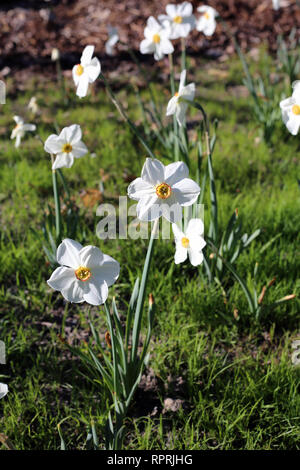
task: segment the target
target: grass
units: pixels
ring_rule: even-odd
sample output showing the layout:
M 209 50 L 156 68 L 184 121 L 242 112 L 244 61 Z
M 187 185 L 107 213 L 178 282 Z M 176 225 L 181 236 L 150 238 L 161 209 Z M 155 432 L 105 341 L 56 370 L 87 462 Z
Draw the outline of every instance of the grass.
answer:
M 99 240 L 96 236 L 96 206 L 84 207 L 81 190 L 99 188 L 100 167 L 106 176 L 104 202 L 115 203 L 118 195 L 126 195 L 127 175 L 139 175 L 146 154 L 110 103 L 101 85 L 85 100 L 76 100 L 72 83 L 67 83 L 69 103 L 65 106 L 60 88 L 55 84 L 34 78 L 26 83 L 22 92 L 16 90 L 12 81 L 8 83 L 7 105 L 3 106 L 0 121 L 2 138 L 0 159 L 1 239 L 0 338 L 6 342 L 7 364 L 0 369 L 0 380 L 9 384 L 9 394 L 0 403 L 0 431 L 7 435 L 17 449 L 59 449 L 60 441 L 57 426 L 63 419 L 61 430 L 68 448 L 85 449 L 87 430 L 94 421 L 102 445 L 109 398 L 101 382 L 87 379 L 86 371 L 78 358 L 71 356 L 59 338 L 63 337 L 84 349 L 90 337 L 87 306 L 67 305 L 59 293 L 51 291 L 45 283 L 52 271 L 43 252 L 42 225 L 48 206 L 53 207 L 50 161 L 38 139 L 28 134 L 18 150 L 10 139 L 13 114 L 27 115 L 27 121 L 36 123 L 42 140 L 57 129 L 76 122 L 83 127 L 83 139 L 91 153 L 64 171 L 79 213 L 78 242 L 96 245 L 121 263 L 120 279 L 110 290 L 110 300 L 114 294 L 124 320 L 126 307 L 136 276 L 140 275 L 147 246 L 147 240 Z M 291 343 L 299 333 L 299 305 L 297 299 L 265 311 L 257 322 L 248 311 L 248 305 L 239 285 L 227 276 L 225 280 L 226 299 L 219 285 L 207 283 L 200 271 L 187 264 L 174 266 L 174 242 L 161 240 L 156 242 L 148 289 L 155 297 L 156 311 L 149 367 L 130 410 L 125 441 L 125 449 L 299 449 L 299 370 L 291 364 Z M 271 145 L 267 146 L 261 138 L 261 130 L 254 122 L 249 97 L 235 97 L 235 91 L 242 82 L 242 68 L 235 58 L 229 63 L 215 64 L 200 62 L 195 75 L 199 99 L 210 118 L 219 120 L 218 138 L 213 158 L 218 194 L 220 225 L 223 230 L 233 211 L 238 208 L 245 232 L 249 234 L 261 227 L 262 233 L 239 257 L 235 267 L 241 276 L 250 283 L 255 263 L 259 265 L 257 277 L 258 292 L 275 276 L 277 281 L 268 290 L 268 304 L 291 293 L 299 294 L 299 232 L 298 139 L 288 134 L 282 123 L 278 121 Z M 130 84 L 135 78 L 120 77 L 118 96 L 122 102 L 128 102 L 128 112 L 138 125 L 142 121 Z M 92 308 L 90 312 L 103 338 L 105 332 L 103 309 Z M 24 109 L 33 93 L 38 99 L 41 114 L 34 118 Z M 166 411 L 165 398 L 181 400 L 179 411 Z M 158 93 L 163 111 L 169 97 L 169 91 L 160 84 Z M 163 159 L 163 153 L 159 143 L 151 142 L 156 154 Z M 205 197 L 205 224 L 209 223 L 208 197 Z M 191 110 L 192 122 L 198 123 L 199 115 Z M 250 67 L 254 71 L 262 64 L 253 62 Z M 147 91 L 142 89 L 142 98 L 148 99 Z M 278 93 L 283 92 L 279 80 Z

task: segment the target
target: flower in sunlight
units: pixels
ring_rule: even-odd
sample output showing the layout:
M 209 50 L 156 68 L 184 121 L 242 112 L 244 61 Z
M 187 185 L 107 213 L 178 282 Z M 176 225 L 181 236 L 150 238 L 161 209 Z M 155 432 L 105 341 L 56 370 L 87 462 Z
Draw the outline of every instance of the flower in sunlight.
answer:
M 293 90 L 292 96 L 288 98 L 281 101 L 280 106 L 282 114 L 282 118 L 284 123 L 289 131 L 293 135 L 297 135 L 300 127 L 300 79 L 292 84 Z
M 86 96 L 88 89 L 88 85 L 96 80 L 99 75 L 101 71 L 101 66 L 100 62 L 97 57 L 92 58 L 94 51 L 94 45 L 89 45 L 85 47 L 80 60 L 80 64 L 75 65 L 72 70 L 73 79 L 75 84 L 77 88 L 76 95 L 81 98 Z
M 188 177 L 189 171 L 187 165 L 183 162 L 175 162 L 165 166 L 158 159 L 147 158 L 142 170 L 141 177 L 135 179 L 128 187 L 128 197 L 138 201 L 137 208 L 137 216 L 140 220 L 147 221 L 151 221 L 163 216 L 172 223 L 181 220 L 182 216 L 182 207 L 189 206 L 196 202 L 200 192 L 200 188 L 197 183 Z
M 70 239 L 64 239 L 57 249 L 57 261 L 61 266 L 54 270 L 50 278 L 47 282 L 50 287 L 61 292 L 64 298 L 70 302 L 77 303 L 86 302 L 93 305 L 100 305 L 104 303 L 108 296 L 108 288 L 115 283 L 119 275 L 120 269 L 119 263 L 111 257 L 105 254 L 98 248 L 91 245 L 84 247 L 79 243 Z
M 106 55 L 113 56 L 114 52 L 114 47 L 119 40 L 119 36 L 117 28 L 113 27 L 109 25 L 107 29 L 108 29 L 108 39 L 105 44 Z
M 202 220 L 193 218 L 189 221 L 185 232 L 181 231 L 177 224 L 172 223 L 172 228 L 175 240 L 176 246 L 175 259 L 175 264 L 178 264 L 184 262 L 188 255 L 190 261 L 193 266 L 199 266 L 203 261 L 203 255 L 202 251 L 206 244 L 205 240 L 203 239 L 204 227 Z
M 53 155 L 57 155 L 52 167 L 53 170 L 64 167 L 69 168 L 74 164 L 74 158 L 79 158 L 85 155 L 88 151 L 87 147 L 81 140 L 82 136 L 82 132 L 80 126 L 76 124 L 71 125 L 71 126 L 63 128 L 59 135 L 53 134 L 48 137 L 45 143 L 44 147 L 45 151 Z
M 166 115 L 169 116 L 175 114 L 178 123 L 181 127 L 183 125 L 185 120 L 185 116 L 188 105 L 184 100 L 193 101 L 195 94 L 195 84 L 191 83 L 185 86 L 186 74 L 186 70 L 182 70 L 180 77 L 180 82 L 178 92 L 176 92 L 174 96 L 170 99 L 167 108 Z
M 196 25 L 196 29 L 201 32 L 202 32 L 207 36 L 211 36 L 214 32 L 216 28 L 217 23 L 216 22 L 216 16 L 218 16 L 218 12 L 213 8 L 209 6 L 205 5 L 201 6 L 196 9 L 201 13 L 201 15 L 198 19 Z
M 170 26 L 170 39 L 186 38 L 190 32 L 195 26 L 196 21 L 193 12 L 193 5 L 189 2 L 186 1 L 181 4 L 177 5 L 171 4 L 166 5 L 166 11 L 167 15 L 163 14 L 158 16 L 159 21 L 164 25 Z
M 16 123 L 16 125 L 13 130 L 11 134 L 11 139 L 16 139 L 15 146 L 17 148 L 20 146 L 21 140 L 24 136 L 26 131 L 35 131 L 36 129 L 36 125 L 32 124 L 28 124 L 24 122 L 23 118 L 19 116 L 14 116 L 13 120 L 14 119 Z
M 170 41 L 170 28 L 163 26 L 157 22 L 157 20 L 152 16 L 148 18 L 146 28 L 144 29 L 144 33 L 145 39 L 141 42 L 140 47 L 140 52 L 143 54 L 149 54 L 154 53 L 155 60 L 159 60 L 163 58 L 164 55 L 173 53 L 174 49 L 172 44 Z
M 8 392 L 8 386 L 6 384 L 2 383 L 0 383 L 0 399 L 4 397 L 5 397 Z

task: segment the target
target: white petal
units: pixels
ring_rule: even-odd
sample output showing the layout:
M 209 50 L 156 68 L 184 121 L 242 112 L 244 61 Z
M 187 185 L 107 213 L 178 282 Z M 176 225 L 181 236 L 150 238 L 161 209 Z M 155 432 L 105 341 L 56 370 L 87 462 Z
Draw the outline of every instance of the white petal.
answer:
M 61 290 L 61 292 L 63 296 L 67 301 L 75 303 L 80 303 L 84 301 L 84 284 L 86 284 L 82 281 L 78 280 L 75 277 L 75 280 L 68 286 Z
M 63 139 L 64 138 L 66 142 L 71 144 L 72 145 L 81 140 L 82 136 L 82 132 L 80 126 L 81 125 L 75 124 L 72 125 L 64 128 L 60 134 L 60 138 Z
M 186 86 L 182 88 L 180 95 L 180 96 L 184 97 L 184 99 L 191 101 L 193 101 L 195 94 L 195 83 L 191 83 Z
M 21 139 L 23 135 L 24 134 L 18 133 L 17 132 L 15 146 L 17 148 L 19 147 L 21 143 Z
M 166 11 L 169 16 L 173 18 L 173 17 L 177 16 L 177 6 L 173 4 L 168 4 L 166 7 Z
M 158 199 L 156 195 L 152 196 L 150 196 L 142 197 L 139 201 L 137 205 L 137 217 L 141 220 L 146 221 L 150 221 L 155 220 L 160 217 L 162 213 L 160 205 Z
M 120 270 L 120 265 L 116 260 L 109 256 L 104 254 L 101 266 L 97 267 L 93 269 L 93 275 L 97 278 L 97 282 L 99 280 L 105 280 L 108 286 L 109 287 L 115 283 L 119 276 Z
M 188 251 L 190 261 L 193 266 L 197 266 L 201 264 L 203 261 L 203 255 L 202 251 L 197 251 L 190 249 Z
M 79 78 L 77 89 L 76 91 L 76 95 L 81 98 L 85 97 L 87 93 L 88 89 L 89 79 L 87 74 L 85 73 L 83 73 Z
M 79 158 L 83 156 L 87 153 L 88 153 L 88 150 L 86 146 L 83 142 L 78 142 L 73 145 L 72 146 L 72 154 L 73 154 L 75 158 Z
M 167 117 L 168 116 L 173 115 L 175 113 L 178 100 L 178 97 L 176 96 L 174 96 L 169 100 L 166 112 Z
M 159 30 L 160 28 L 160 26 L 156 19 L 152 16 L 150 16 L 147 21 L 147 27 L 151 30 Z
M 84 66 L 89 65 L 90 61 L 91 62 L 94 51 L 94 46 L 92 45 L 87 45 L 83 51 L 81 58 L 81 64 Z
M 184 262 L 187 258 L 187 256 L 188 250 L 182 246 L 181 241 L 177 243 L 176 244 L 176 249 L 174 259 L 175 264 L 178 264 Z
M 175 162 L 166 166 L 164 170 L 164 181 L 172 187 L 174 184 L 182 180 L 183 179 L 188 177 L 189 171 L 189 170 L 187 166 L 184 162 Z
M 294 113 L 291 113 L 290 112 L 288 121 L 286 122 L 286 126 L 289 131 L 292 135 L 297 135 L 299 130 L 300 124 L 300 116 L 296 116 L 292 114 Z
M 72 268 L 60 266 L 53 272 L 50 278 L 47 282 L 48 284 L 52 289 L 60 291 L 69 287 L 71 283 L 73 283 L 76 279 L 75 270 Z
M 186 77 L 186 71 L 185 69 L 181 71 L 180 77 L 179 92 L 180 92 L 185 85 Z
M 181 16 L 188 16 L 192 15 L 193 11 L 193 7 L 191 3 L 186 1 L 184 2 L 178 6 L 178 14 Z
M 79 64 L 77 64 L 73 66 L 72 71 L 72 75 L 75 85 L 77 86 L 79 82 L 80 78 L 80 77 L 76 72 L 78 65 Z
M 26 131 L 35 131 L 36 129 L 36 125 L 32 124 L 24 124 L 23 126 L 23 130 Z
M 143 179 L 139 177 L 134 180 L 134 181 L 129 184 L 127 191 L 128 197 L 135 200 L 139 200 L 140 198 L 145 197 L 151 195 L 155 195 L 155 188 L 153 184 L 149 184 L 148 182 Z
M 172 229 L 174 236 L 175 240 L 177 241 L 181 241 L 185 236 L 185 235 L 182 231 L 178 226 L 177 224 L 173 223 L 172 225 Z
M 57 261 L 59 264 L 77 269 L 80 265 L 80 257 L 79 253 L 82 248 L 81 244 L 71 239 L 68 238 L 63 240 L 63 241 L 59 246 L 57 250 Z
M 148 39 L 144 39 L 140 44 L 140 52 L 143 54 L 153 53 L 155 50 L 155 45 L 152 40 Z
M 161 50 L 164 54 L 170 54 L 174 52 L 174 48 L 172 44 L 169 39 L 165 39 L 160 42 Z
M 8 392 L 8 388 L 7 384 L 1 383 L 0 384 L 0 399 L 1 399 L 6 396 L 6 395 Z
M 80 250 L 79 254 L 80 260 L 80 265 L 83 266 L 90 268 L 98 267 L 102 264 L 103 260 L 103 254 L 101 250 L 98 247 L 89 245 L 90 246 L 86 246 Z
M 73 157 L 72 153 L 59 153 L 61 154 L 57 154 L 56 158 L 52 166 L 52 170 L 54 170 L 65 167 L 68 168 L 69 168 L 73 165 L 74 161 L 74 157 Z
M 146 158 L 146 162 L 144 163 L 141 175 L 141 178 L 150 184 L 155 186 L 156 185 L 164 181 L 164 166 L 159 160 L 150 158 Z
M 212 20 L 208 22 L 207 23 L 204 29 L 203 28 L 203 33 L 208 36 L 211 36 L 214 32 L 216 28 L 216 24 L 217 26 L 215 19 Z
M 56 154 L 62 151 L 63 146 L 65 142 L 58 137 L 57 135 L 53 134 L 46 139 L 44 146 L 45 151 L 51 154 Z
M 183 126 L 185 122 L 185 118 L 188 105 L 186 104 L 188 103 L 180 103 L 179 101 L 176 111 L 176 118 L 179 125 L 179 126 Z
M 188 206 L 193 204 L 197 199 L 200 193 L 200 188 L 197 183 L 192 180 L 188 178 L 184 178 L 184 179 L 178 182 L 173 186 L 172 185 L 172 190 L 178 202 L 181 206 Z
M 98 283 L 96 279 L 94 280 L 93 281 L 91 277 L 91 280 L 87 281 L 84 286 L 84 292 L 83 297 L 85 301 L 92 305 L 100 305 L 104 303 L 107 299 L 108 295 L 108 287 L 106 282 L 104 281 L 100 283 Z
M 204 232 L 204 225 L 202 220 L 198 218 L 193 218 L 189 220 L 186 232 L 187 236 L 187 238 L 190 238 L 190 236 L 197 235 L 201 236 Z
M 92 59 L 91 64 L 85 67 L 85 73 L 88 75 L 89 79 L 89 83 L 93 83 L 98 77 L 101 71 L 101 65 L 99 60 L 96 57 Z
M 23 124 L 24 122 L 23 118 L 19 116 L 15 115 L 13 118 L 16 123 L 19 124 Z
M 206 245 L 206 243 L 203 237 L 192 234 L 193 235 L 188 236 L 187 234 L 187 238 L 189 238 L 189 241 L 190 249 L 196 251 L 201 251 Z

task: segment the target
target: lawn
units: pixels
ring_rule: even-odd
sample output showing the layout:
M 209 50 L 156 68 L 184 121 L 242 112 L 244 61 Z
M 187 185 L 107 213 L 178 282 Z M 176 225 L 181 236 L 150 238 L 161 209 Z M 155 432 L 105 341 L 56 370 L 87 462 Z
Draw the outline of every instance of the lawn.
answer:
M 190 64 L 189 81 L 195 81 L 197 100 L 205 109 L 210 121 L 218 120 L 217 138 L 213 155 L 214 173 L 218 195 L 220 232 L 236 208 L 245 233 L 251 234 L 260 227 L 262 233 L 241 253 L 234 267 L 251 289 L 255 268 L 257 293 L 276 278 L 265 294 L 266 303 L 271 304 L 287 295 L 296 294 L 295 299 L 262 310 L 258 319 L 252 314 L 240 285 L 226 269 L 221 283 L 207 281 L 201 266 L 196 268 L 187 263 L 174 265 L 174 240 L 156 240 L 146 294 L 152 293 L 155 301 L 155 314 L 149 362 L 128 413 L 124 446 L 126 450 L 151 449 L 299 449 L 299 369 L 291 363 L 292 342 L 299 334 L 299 206 L 299 139 L 289 134 L 281 120 L 277 122 L 269 144 L 265 144 L 260 127 L 254 119 L 251 100 L 243 83 L 243 70 L 237 56 L 223 63 L 194 58 Z M 117 205 L 119 196 L 126 195 L 129 182 L 140 174 L 146 155 L 145 151 L 111 103 L 100 80 L 86 99 L 77 100 L 71 80 L 66 79 L 66 95 L 57 81 L 35 76 L 16 89 L 13 78 L 7 81 L 7 103 L 1 106 L 0 197 L 1 201 L 0 322 L 0 337 L 6 344 L 7 364 L 0 366 L 0 379 L 9 385 L 9 393 L 0 403 L 0 431 L 7 436 L 16 449 L 60 449 L 61 441 L 57 425 L 68 449 L 84 449 L 88 447 L 87 434 L 93 422 L 102 449 L 110 397 L 99 375 L 91 375 L 79 358 L 66 347 L 65 342 L 85 350 L 92 341 L 89 324 L 91 317 L 103 343 L 106 329 L 103 308 L 68 303 L 45 283 L 53 271 L 43 249 L 43 224 L 46 216 L 54 207 L 50 160 L 36 134 L 45 142 L 48 135 L 74 123 L 80 124 L 89 153 L 64 172 L 79 219 L 74 238 L 81 243 L 95 245 L 119 261 L 121 268 L 119 279 L 109 290 L 109 302 L 115 297 L 123 325 L 134 280 L 141 274 L 147 247 L 147 240 L 100 240 L 96 235 L 98 200 L 87 195 L 92 194 L 105 202 Z M 150 99 L 143 78 L 125 75 L 111 80 L 111 85 L 128 114 L 143 133 L 143 119 L 134 89 L 138 86 L 144 103 Z M 37 124 L 37 132 L 26 136 L 18 150 L 10 138 L 15 113 Z M 170 97 L 168 77 L 153 66 L 147 71 L 156 81 L 155 93 L 164 117 L 166 105 Z M 168 164 L 162 145 L 150 131 L 148 141 L 157 158 Z M 189 112 L 191 138 L 202 116 L 196 109 Z M 39 114 L 34 116 L 25 108 L 33 95 L 37 97 Z M 263 49 L 259 60 L 250 63 L 253 74 L 267 61 Z M 209 225 L 209 192 L 207 188 L 204 199 L 206 232 Z M 274 81 L 274 88 L 283 93 L 282 80 Z M 195 155 L 192 154 L 192 170 L 196 168 Z M 66 211 L 62 198 L 62 212 Z

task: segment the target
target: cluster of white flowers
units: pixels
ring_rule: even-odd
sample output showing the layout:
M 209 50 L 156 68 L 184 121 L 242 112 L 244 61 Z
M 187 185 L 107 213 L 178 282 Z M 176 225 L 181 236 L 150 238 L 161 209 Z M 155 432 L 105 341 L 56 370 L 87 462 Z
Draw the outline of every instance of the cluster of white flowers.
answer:
M 214 33 L 216 26 L 216 17 L 218 14 L 216 10 L 209 6 L 204 5 L 196 9 L 201 15 L 197 20 L 193 13 L 193 7 L 191 3 L 186 1 L 178 5 L 172 4 L 168 4 L 166 8 L 166 14 L 162 14 L 158 16 L 158 21 L 152 16 L 148 19 L 144 34 L 145 38 L 140 45 L 140 52 L 143 54 L 149 54 L 153 53 L 156 60 L 161 60 L 166 54 L 170 54 L 175 50 L 170 40 L 181 38 L 186 38 L 192 30 L 196 28 L 200 32 L 210 37 Z

